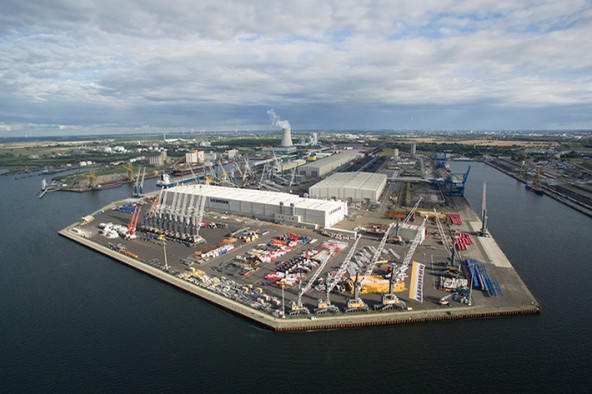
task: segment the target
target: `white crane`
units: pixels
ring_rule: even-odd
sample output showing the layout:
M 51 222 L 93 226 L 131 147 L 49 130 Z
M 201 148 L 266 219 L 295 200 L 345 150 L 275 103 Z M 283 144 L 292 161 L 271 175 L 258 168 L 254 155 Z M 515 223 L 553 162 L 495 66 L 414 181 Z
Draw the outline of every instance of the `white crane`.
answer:
M 419 199 L 407 216 L 401 225 L 401 227 L 405 226 L 411 219 L 415 213 L 419 205 L 422 200 L 422 197 L 419 198 Z
M 292 169 L 292 172 L 289 184 L 289 188 L 291 192 L 291 188 L 294 182 L 296 170 L 296 167 Z
M 200 193 L 199 198 L 199 206 L 198 210 L 196 214 L 196 238 L 199 234 L 199 231 L 201 227 L 201 223 L 203 219 L 205 207 L 206 200 L 206 196 Z
M 146 167 L 143 168 L 142 178 L 139 187 L 139 196 L 140 198 L 143 194 L 143 190 L 145 177 L 146 171 Z
M 391 275 L 388 293 L 383 295 L 382 304 L 376 305 L 375 309 L 383 310 L 394 309 L 406 309 L 406 304 L 394 294 L 394 290 L 397 284 L 398 284 L 406 278 L 406 272 L 415 252 L 423 237 L 423 233 L 427 220 L 427 215 L 418 229 L 418 231 L 410 247 L 405 256 L 401 266 L 396 269 L 393 268 Z
M 364 275 L 360 283 L 360 287 L 366 279 L 372 272 L 383 251 L 385 245 L 389 235 L 392 229 L 395 225 L 395 223 L 391 223 L 387 228 L 381 241 L 378 248 L 376 248 Z
M 305 287 L 300 290 L 297 301 L 294 303 L 292 305 L 290 313 L 291 315 L 300 314 L 310 314 L 309 309 L 302 304 L 302 296 L 309 291 L 316 280 L 330 259 L 331 255 L 328 254 L 322 257 L 322 261 L 318 268 L 311 277 L 307 283 Z
M 245 163 L 243 175 L 243 182 L 246 180 L 247 176 L 252 175 L 252 171 L 249 164 L 248 158 L 245 154 Z
M 448 238 L 445 233 L 444 229 L 438 215 L 438 213 L 434 207 L 434 212 L 436 224 L 443 243 L 443 244 L 450 255 L 452 252 L 451 246 L 449 242 Z
M 367 311 L 370 309 L 363 300 L 359 296 L 359 292 L 361 289 L 365 280 L 370 276 L 376 265 L 376 263 L 379 259 L 382 253 L 390 232 L 395 225 L 395 223 L 391 223 L 387 228 L 379 245 L 374 251 L 374 253 L 368 264 L 368 266 L 362 278 L 358 283 L 358 273 L 356 273 L 356 280 L 354 284 L 354 297 L 348 300 L 345 312 L 352 312 Z
M 141 171 L 141 167 L 138 167 L 138 171 L 135 178 L 133 193 L 133 197 L 138 197 L 140 196 L 139 187 L 140 177 Z
M 330 302 L 330 294 L 337 284 L 341 281 L 343 276 L 347 270 L 347 268 L 355 252 L 359 241 L 361 239 L 361 235 L 358 235 L 355 240 L 346 257 L 331 280 L 328 279 L 326 289 L 327 294 L 326 301 L 327 305 L 331 305 Z

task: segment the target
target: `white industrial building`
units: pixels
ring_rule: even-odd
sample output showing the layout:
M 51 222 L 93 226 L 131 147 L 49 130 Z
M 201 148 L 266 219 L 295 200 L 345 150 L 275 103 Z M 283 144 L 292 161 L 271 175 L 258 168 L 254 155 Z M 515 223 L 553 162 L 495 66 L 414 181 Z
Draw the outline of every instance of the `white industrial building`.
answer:
M 204 151 L 199 151 L 195 150 L 185 154 L 185 159 L 186 163 L 191 164 L 199 164 L 204 162 L 205 160 Z
M 206 185 L 183 185 L 167 189 L 163 192 L 162 203 L 169 209 L 183 209 L 183 201 L 189 201 L 192 194 L 206 196 L 205 208 L 209 210 L 224 212 L 263 219 L 291 225 L 301 225 L 314 228 L 321 227 L 329 227 L 343 220 L 347 214 L 347 203 L 342 201 L 331 201 L 300 197 L 292 194 L 267 191 Z
M 360 155 L 359 151 L 351 150 L 340 153 L 331 156 L 323 159 L 310 162 L 298 168 L 298 174 L 307 177 L 322 177 L 341 167 L 345 164 L 354 160 Z
M 384 174 L 361 172 L 353 173 L 336 173 L 323 180 L 309 188 L 309 195 L 314 198 L 333 198 L 345 200 L 377 202 L 387 183 L 387 176 Z

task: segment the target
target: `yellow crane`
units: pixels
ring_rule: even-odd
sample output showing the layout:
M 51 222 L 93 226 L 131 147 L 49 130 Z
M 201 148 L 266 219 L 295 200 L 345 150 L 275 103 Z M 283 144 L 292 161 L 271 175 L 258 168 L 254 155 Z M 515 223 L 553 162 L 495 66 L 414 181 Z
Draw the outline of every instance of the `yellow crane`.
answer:
M 129 181 L 133 180 L 133 165 L 130 163 L 128 163 L 125 167 L 127 173 L 127 177 Z
M 97 179 L 94 169 L 91 169 L 88 174 L 87 179 L 89 184 L 89 188 L 91 189 L 95 187 L 96 177 Z

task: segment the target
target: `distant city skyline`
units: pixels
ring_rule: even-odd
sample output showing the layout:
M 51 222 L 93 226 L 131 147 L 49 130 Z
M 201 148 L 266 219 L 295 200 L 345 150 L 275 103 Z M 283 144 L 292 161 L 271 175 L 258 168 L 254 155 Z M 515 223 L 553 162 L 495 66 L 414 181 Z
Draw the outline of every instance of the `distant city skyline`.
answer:
M 0 137 L 85 134 L 235 130 L 276 130 L 266 112 L 273 107 L 295 130 L 503 130 L 592 130 L 592 0 L 518 2 L 513 0 L 482 0 L 477 2 L 439 1 L 352 1 L 328 2 L 298 1 L 170 1 L 163 3 L 58 0 L 50 2 L 5 0 L 0 17 Z

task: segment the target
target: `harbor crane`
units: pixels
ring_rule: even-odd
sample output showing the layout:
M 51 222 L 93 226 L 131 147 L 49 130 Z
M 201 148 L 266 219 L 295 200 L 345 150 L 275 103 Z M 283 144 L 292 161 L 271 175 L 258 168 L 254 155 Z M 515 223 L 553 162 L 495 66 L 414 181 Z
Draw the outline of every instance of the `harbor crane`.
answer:
M 359 272 L 356 272 L 356 280 L 354 284 L 354 297 L 348 300 L 345 312 L 369 311 L 369 308 L 364 301 L 359 298 L 359 292 L 361 289 L 365 280 L 370 276 L 376 265 L 376 263 L 379 259 L 382 253 L 387 240 L 392 229 L 395 225 L 394 221 L 387 228 L 379 245 L 375 250 L 361 281 L 358 281 Z
M 399 230 L 409 223 L 411 219 L 415 214 L 423 197 L 420 197 L 412 209 L 405 218 L 403 222 L 399 225 L 398 222 L 395 228 L 395 233 L 393 237 L 392 236 L 391 241 L 397 242 L 401 242 L 401 239 L 399 235 Z
M 196 205 L 198 208 L 196 212 L 195 211 L 193 217 L 194 223 L 193 222 L 194 229 L 194 242 L 199 236 L 199 232 L 201 228 L 201 223 L 203 219 L 205 208 L 206 196 L 201 194 L 198 197 L 198 201 L 196 201 Z
M 142 177 L 139 188 L 139 192 L 140 196 L 143 196 L 143 190 L 145 177 L 146 171 L 146 167 L 144 167 L 143 170 Z
M 87 179 L 88 179 L 89 189 L 94 189 L 96 185 L 96 181 L 97 177 L 95 173 L 94 169 L 91 169 L 88 174 Z
M 483 186 L 482 207 L 482 219 L 481 236 L 485 237 L 488 236 L 487 223 L 487 217 L 486 196 L 486 183 L 484 180 Z M 540 173 L 540 169 L 538 171 L 539 175 Z
M 133 197 L 142 197 L 143 193 L 143 187 L 145 176 L 146 171 L 146 167 L 139 167 L 138 170 L 135 181 L 134 186 Z
M 456 244 L 454 241 L 451 245 L 446 235 L 444 229 L 440 220 L 437 212 L 435 208 L 434 209 L 435 219 L 438 230 L 444 246 L 448 252 L 451 260 L 452 267 L 454 267 L 458 257 L 458 252 L 456 248 Z
M 165 189 L 161 188 L 159 192 L 158 196 L 156 196 L 148 213 L 146 214 L 144 224 L 147 225 L 151 225 L 152 227 L 156 227 L 155 218 L 156 220 L 156 212 L 158 208 L 160 200 Z
M 292 303 L 290 315 L 303 314 L 309 315 L 310 313 L 309 309 L 302 304 L 302 296 L 310 290 L 317 279 L 331 258 L 331 255 L 328 254 L 322 257 L 322 261 L 318 268 L 311 277 L 306 286 L 300 290 L 297 301 Z M 323 312 L 319 312 L 319 308 L 315 309 L 315 313 L 319 314 L 328 312 L 335 313 L 339 311 L 337 307 L 330 305 L 325 308 Z M 319 300 L 319 304 L 323 301 Z
M 427 215 L 418 229 L 418 231 L 410 247 L 405 256 L 401 266 L 395 269 L 394 264 L 392 266 L 392 271 L 389 286 L 389 292 L 383 295 L 381 304 L 375 306 L 375 309 L 379 310 L 400 309 L 407 309 L 405 302 L 401 300 L 394 294 L 394 290 L 397 284 L 398 284 L 406 278 L 406 272 L 415 252 L 421 241 L 427 220 Z
M 138 219 L 139 218 L 141 209 L 139 205 L 136 205 L 132 214 L 131 219 L 128 225 L 128 231 L 127 236 L 130 240 L 136 237 L 136 233 L 135 235 Z
M 290 179 L 289 186 L 288 186 L 291 193 L 291 189 L 294 182 L 296 172 L 296 168 L 293 168 L 292 171 Z
M 248 176 L 252 176 L 252 171 L 249 164 L 248 158 L 245 154 L 244 162 L 245 160 L 244 169 L 244 170 L 242 174 L 243 184 Z
M 354 294 L 353 298 L 349 299 L 347 303 L 345 311 L 346 313 L 357 312 L 365 312 L 369 311 L 369 307 L 359 296 L 359 292 L 361 288 L 361 283 L 359 280 L 359 272 L 356 272 L 356 276 L 354 286 Z
M 358 243 L 361 238 L 360 234 L 356 238 L 343 262 L 338 269 L 335 275 L 330 279 L 328 279 L 326 287 L 326 301 L 319 300 L 317 310 L 316 308 L 315 313 L 321 314 L 330 311 L 332 312 L 337 310 L 338 311 L 337 307 L 333 306 L 330 301 L 330 294 L 331 292 L 341 280 L 346 271 L 349 264 L 356 250 Z
M 127 178 L 130 182 L 133 178 L 133 165 L 130 163 L 128 163 L 125 167 L 127 175 Z

